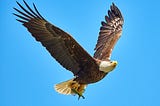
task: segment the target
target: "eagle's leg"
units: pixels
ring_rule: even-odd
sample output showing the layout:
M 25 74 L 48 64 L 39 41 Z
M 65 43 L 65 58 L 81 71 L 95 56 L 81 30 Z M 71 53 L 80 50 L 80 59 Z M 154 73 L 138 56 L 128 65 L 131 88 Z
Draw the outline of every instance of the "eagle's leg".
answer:
M 81 96 L 84 100 L 85 98 L 83 95 L 83 94 L 85 90 L 86 85 L 84 84 L 79 84 L 78 83 L 74 85 L 72 87 L 72 92 L 78 95 L 78 100 L 79 100 Z M 78 84 L 78 87 L 77 85 Z

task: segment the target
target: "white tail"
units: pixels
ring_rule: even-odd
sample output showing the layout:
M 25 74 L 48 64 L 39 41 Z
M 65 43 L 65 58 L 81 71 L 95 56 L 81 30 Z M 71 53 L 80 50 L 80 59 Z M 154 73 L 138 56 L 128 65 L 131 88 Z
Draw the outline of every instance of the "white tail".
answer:
M 72 79 L 67 81 L 66 81 L 55 85 L 54 87 L 57 92 L 63 94 L 68 95 L 72 94 L 76 94 L 76 92 L 74 90 L 78 91 L 79 93 L 83 93 L 86 86 L 87 85 L 81 84 L 77 83 L 79 82 L 74 81 L 74 79 Z
M 72 90 L 71 87 L 70 87 L 73 82 L 74 82 L 72 78 L 71 80 L 66 81 L 55 85 L 54 87 L 57 92 L 63 94 L 67 95 L 72 94 Z

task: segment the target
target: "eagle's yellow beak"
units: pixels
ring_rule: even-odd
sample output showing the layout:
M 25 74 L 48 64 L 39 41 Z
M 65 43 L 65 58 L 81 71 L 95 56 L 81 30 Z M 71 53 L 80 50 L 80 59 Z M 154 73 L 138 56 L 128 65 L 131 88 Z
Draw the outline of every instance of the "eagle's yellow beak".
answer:
M 116 67 L 116 65 L 119 63 L 116 61 L 112 61 L 111 66 Z

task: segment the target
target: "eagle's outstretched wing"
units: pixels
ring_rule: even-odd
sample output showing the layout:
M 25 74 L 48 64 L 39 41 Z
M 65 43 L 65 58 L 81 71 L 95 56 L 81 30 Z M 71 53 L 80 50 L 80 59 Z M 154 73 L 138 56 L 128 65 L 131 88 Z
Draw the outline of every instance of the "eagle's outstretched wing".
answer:
M 108 10 L 108 16 L 105 16 L 105 20 L 106 22 L 103 21 L 101 22 L 102 26 L 101 26 L 98 39 L 95 49 L 96 50 L 94 54 L 94 58 L 102 60 L 110 60 L 110 57 L 115 44 L 116 44 L 116 43 L 121 35 L 123 22 L 123 18 L 121 13 L 119 9 L 116 7 L 114 3 L 113 3 L 110 8 L 112 10 Z
M 62 66 L 68 70 L 69 70 L 74 73 L 75 76 L 79 71 L 80 71 L 82 67 L 89 67 L 96 64 L 93 58 L 76 42 L 70 35 L 59 28 L 51 24 L 42 17 L 38 11 L 34 4 L 33 5 L 35 10 L 34 12 L 24 0 L 24 4 L 26 5 L 27 9 L 24 8 L 21 4 L 17 2 L 17 3 L 24 12 L 21 11 L 15 8 L 14 8 L 17 12 L 21 14 L 22 15 L 14 14 L 15 15 L 21 19 L 17 19 L 17 21 L 21 22 L 28 30 L 36 40 L 42 43 L 42 44 L 49 52 Z

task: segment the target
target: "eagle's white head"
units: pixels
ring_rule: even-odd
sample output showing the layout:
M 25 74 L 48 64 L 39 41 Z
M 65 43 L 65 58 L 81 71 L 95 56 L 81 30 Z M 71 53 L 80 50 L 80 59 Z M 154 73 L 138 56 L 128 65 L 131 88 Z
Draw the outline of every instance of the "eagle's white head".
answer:
M 107 73 L 113 70 L 116 66 L 118 62 L 116 61 L 101 61 L 99 65 L 99 70 L 104 72 Z

